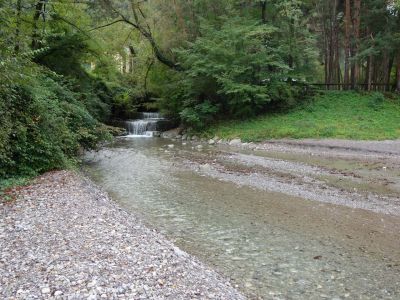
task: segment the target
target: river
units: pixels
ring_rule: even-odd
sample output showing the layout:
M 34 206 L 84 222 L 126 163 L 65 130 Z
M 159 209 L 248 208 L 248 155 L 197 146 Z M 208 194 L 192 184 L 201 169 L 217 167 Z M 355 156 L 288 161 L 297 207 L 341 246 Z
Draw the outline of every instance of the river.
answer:
M 216 147 L 206 147 L 197 150 L 188 142 L 173 142 L 157 138 L 121 138 L 97 152 L 88 153 L 85 157 L 85 168 L 92 178 L 110 194 L 124 209 L 141 216 L 147 225 L 161 232 L 182 249 L 196 256 L 228 278 L 241 291 L 251 299 L 400 299 L 400 224 L 399 217 L 390 213 L 381 213 L 378 208 L 363 209 L 353 205 L 340 205 L 331 201 L 316 201 L 298 188 L 285 190 L 285 185 L 296 173 L 294 160 L 277 158 L 275 153 L 252 154 Z M 262 181 L 252 176 L 266 171 L 264 160 L 275 165 L 285 163 L 285 176 L 270 166 L 264 177 L 266 182 L 277 182 L 270 188 L 261 188 Z M 316 171 L 320 186 L 324 175 L 310 162 L 301 162 L 303 173 Z M 224 158 L 224 170 L 216 172 L 213 164 L 222 164 L 221 154 Z M 386 197 L 396 199 L 396 193 L 384 191 Z M 254 164 L 242 163 L 250 157 Z M 293 184 L 306 189 L 306 183 Z M 232 176 L 242 179 L 234 181 Z

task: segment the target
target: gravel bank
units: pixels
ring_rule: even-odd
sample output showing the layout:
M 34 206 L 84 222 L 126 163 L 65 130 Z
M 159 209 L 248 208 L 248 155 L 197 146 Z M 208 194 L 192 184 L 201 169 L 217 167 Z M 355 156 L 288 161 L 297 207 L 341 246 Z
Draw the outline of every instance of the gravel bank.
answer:
M 400 155 L 400 140 L 372 141 L 343 140 L 335 139 L 319 139 L 321 140 L 310 139 L 294 140 L 285 139 L 281 140 L 272 140 L 264 142 L 267 145 L 290 146 L 294 147 L 310 149 L 315 149 L 319 150 L 324 149 L 329 149 L 335 151 L 345 150 L 347 151 L 368 153 Z
M 263 190 L 277 192 L 316 201 L 329 203 L 367 210 L 390 215 L 400 216 L 400 200 L 399 196 L 400 188 L 400 140 L 390 141 L 310 140 L 271 140 L 260 143 L 243 143 L 239 140 L 226 141 L 215 139 L 206 142 L 197 140 L 183 141 L 181 147 L 179 139 L 175 138 L 167 151 L 173 153 L 175 162 L 180 158 L 184 159 L 181 164 L 203 175 L 215 178 L 219 180 L 236 183 L 243 186 L 248 186 Z
M 195 258 L 180 250 L 158 233 L 149 229 L 136 217 L 122 210 L 90 181 L 72 172 L 62 171 L 45 174 L 38 178 L 31 186 L 21 189 L 17 194 L 17 201 L 0 204 L 0 299 L 182 299 L 245 299 L 229 283 L 215 272 L 207 268 Z

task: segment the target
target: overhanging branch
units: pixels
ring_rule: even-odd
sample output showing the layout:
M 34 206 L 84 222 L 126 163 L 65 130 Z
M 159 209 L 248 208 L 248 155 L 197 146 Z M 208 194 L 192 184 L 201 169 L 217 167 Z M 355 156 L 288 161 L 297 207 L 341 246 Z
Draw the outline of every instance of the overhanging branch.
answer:
M 116 23 L 125 22 L 123 19 L 119 19 L 117 20 L 116 20 L 110 23 L 106 24 L 90 29 L 89 32 L 100 29 L 116 24 Z
M 117 23 L 123 22 L 129 25 L 138 30 L 141 35 L 149 42 L 154 52 L 154 54 L 158 61 L 170 68 L 179 71 L 183 71 L 183 68 L 178 64 L 166 56 L 163 52 L 158 46 L 152 35 L 150 28 L 146 23 L 147 29 L 139 23 L 139 19 L 133 6 L 133 10 L 135 18 L 135 21 L 132 21 L 127 17 L 119 11 L 115 9 L 109 1 L 104 1 L 110 8 L 114 13 L 118 14 L 119 19 L 107 24 L 98 27 L 91 30 L 94 30 L 107 27 Z M 139 12 L 144 16 L 143 12 L 139 8 Z

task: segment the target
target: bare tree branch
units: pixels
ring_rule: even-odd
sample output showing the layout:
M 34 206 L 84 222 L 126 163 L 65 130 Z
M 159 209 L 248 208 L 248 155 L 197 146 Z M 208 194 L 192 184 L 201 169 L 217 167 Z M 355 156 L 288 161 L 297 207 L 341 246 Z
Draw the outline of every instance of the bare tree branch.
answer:
M 106 24 L 90 29 L 89 32 L 100 29 L 116 24 L 117 23 L 124 22 L 126 21 L 122 19 L 118 19 L 110 23 Z
M 139 18 L 137 14 L 136 8 L 134 4 L 132 4 L 132 9 L 135 21 L 131 21 L 130 19 L 115 8 L 109 0 L 104 0 L 105 4 L 115 13 L 121 18 L 108 24 L 100 26 L 99 28 L 103 28 L 112 25 L 116 23 L 123 22 L 133 27 L 140 32 L 140 33 L 150 44 L 154 52 L 154 54 L 158 61 L 170 68 L 179 71 L 183 71 L 182 67 L 171 59 L 167 57 L 159 47 L 156 42 L 151 32 L 150 27 L 147 23 L 145 26 L 140 24 Z M 139 7 L 139 11 L 144 18 L 144 15 Z

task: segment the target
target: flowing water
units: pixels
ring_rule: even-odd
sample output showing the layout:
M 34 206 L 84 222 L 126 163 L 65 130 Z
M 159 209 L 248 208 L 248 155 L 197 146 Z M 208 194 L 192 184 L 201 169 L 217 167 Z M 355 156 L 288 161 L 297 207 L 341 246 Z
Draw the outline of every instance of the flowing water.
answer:
M 142 216 L 148 225 L 160 231 L 184 250 L 196 256 L 219 271 L 250 298 L 277 299 L 400 299 L 399 234 L 400 223 L 397 217 L 387 216 L 363 210 L 302 199 L 284 194 L 263 191 L 222 181 L 199 174 L 182 165 L 181 153 L 192 153 L 196 156 L 197 152 L 188 145 L 176 145 L 170 150 L 163 139 L 122 139 L 99 152 L 86 154 L 86 165 L 89 173 L 124 208 Z M 213 149 L 208 154 L 213 156 Z
M 155 112 L 144 112 L 139 114 L 140 119 L 135 120 L 131 120 L 125 121 L 125 127 L 130 137 L 142 137 L 146 136 L 152 138 L 159 129 L 159 122 L 165 120 L 159 113 Z

